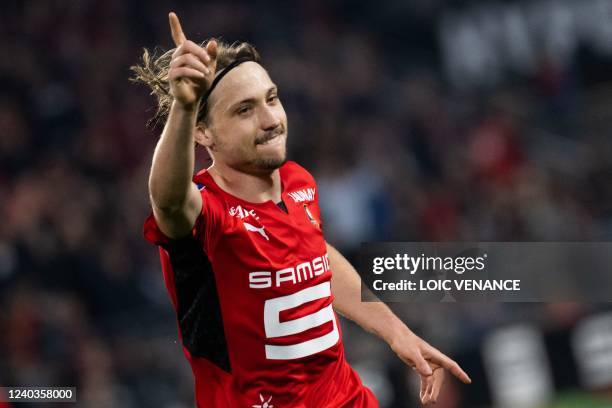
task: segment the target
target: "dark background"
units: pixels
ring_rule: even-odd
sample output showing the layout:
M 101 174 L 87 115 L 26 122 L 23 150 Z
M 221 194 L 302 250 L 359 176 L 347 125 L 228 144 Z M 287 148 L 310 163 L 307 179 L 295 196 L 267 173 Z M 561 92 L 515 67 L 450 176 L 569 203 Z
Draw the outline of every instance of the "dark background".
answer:
M 612 239 L 612 111 L 612 2 L 606 0 L 444 1 L 439 0 L 263 2 L 205 1 L 4 1 L 0 7 L 0 358 L 0 385 L 77 385 L 78 407 L 193 407 L 193 379 L 177 341 L 176 324 L 163 283 L 156 250 L 141 238 L 142 221 L 148 213 L 146 182 L 153 149 L 161 129 L 145 127 L 156 106 L 145 88 L 128 83 L 129 66 L 138 62 L 143 47 L 172 46 L 166 14 L 175 9 L 189 38 L 200 41 L 214 35 L 229 41 L 246 40 L 257 46 L 279 90 L 289 118 L 289 155 L 317 177 L 327 239 L 354 260 L 361 241 L 606 241 Z M 606 304 L 449 304 L 392 304 L 404 321 L 420 335 L 460 361 L 475 383 L 468 387 L 450 381 L 437 407 L 610 407 L 612 378 L 612 317 Z M 348 358 L 379 397 L 383 407 L 415 407 L 415 379 L 384 344 L 346 321 L 342 323 Z

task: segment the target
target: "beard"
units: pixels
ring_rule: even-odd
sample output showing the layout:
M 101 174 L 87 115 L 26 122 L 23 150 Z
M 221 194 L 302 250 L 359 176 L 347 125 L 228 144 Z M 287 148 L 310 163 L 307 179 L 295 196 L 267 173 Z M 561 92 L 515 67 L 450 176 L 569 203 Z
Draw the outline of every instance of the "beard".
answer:
M 257 158 L 251 161 L 251 167 L 255 168 L 261 171 L 273 171 L 281 167 L 287 160 L 285 153 L 282 158 Z
M 226 152 L 223 162 L 233 168 L 246 173 L 257 174 L 268 174 L 279 168 L 287 162 L 287 157 L 286 144 L 282 147 L 281 151 L 259 151 L 257 146 L 276 136 L 285 138 L 284 144 L 288 136 L 287 128 L 284 124 L 275 129 L 260 135 L 253 141 L 234 146 L 229 146 L 221 140 L 215 138 L 215 149 L 213 149 L 213 156 L 216 151 Z
M 269 157 L 255 156 L 249 163 L 250 167 L 259 171 L 270 172 L 279 168 L 287 161 L 286 146 L 285 146 L 281 155 Z M 278 128 L 263 135 L 255 140 L 256 145 L 264 142 L 276 136 L 280 137 L 284 134 L 286 139 L 288 136 L 286 126 L 281 124 Z

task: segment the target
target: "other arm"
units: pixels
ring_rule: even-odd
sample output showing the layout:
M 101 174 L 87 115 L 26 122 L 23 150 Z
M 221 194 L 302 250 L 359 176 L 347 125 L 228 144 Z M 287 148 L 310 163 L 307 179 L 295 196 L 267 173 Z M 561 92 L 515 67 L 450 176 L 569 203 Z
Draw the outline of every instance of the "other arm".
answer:
M 470 379 L 457 363 L 423 340 L 415 334 L 382 302 L 361 302 L 361 280 L 357 272 L 349 262 L 332 245 L 326 244 L 332 273 L 332 292 L 334 296 L 334 309 L 341 314 L 355 322 L 367 331 L 376 335 L 385 341 L 403 362 L 415 369 L 421 377 L 421 400 L 423 404 L 435 402 L 443 382 L 443 368 L 448 370 L 459 379 L 465 383 L 471 383 Z

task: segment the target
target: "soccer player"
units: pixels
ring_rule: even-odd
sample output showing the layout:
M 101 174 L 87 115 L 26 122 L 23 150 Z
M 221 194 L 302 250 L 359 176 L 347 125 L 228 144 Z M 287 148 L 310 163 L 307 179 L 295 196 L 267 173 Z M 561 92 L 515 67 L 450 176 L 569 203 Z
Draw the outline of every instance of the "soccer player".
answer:
M 228 45 L 211 39 L 203 47 L 186 39 L 175 13 L 169 13 L 170 25 L 176 48 L 154 60 L 145 50 L 142 65 L 134 67 L 137 79 L 149 85 L 159 100 L 158 114 L 168 117 L 153 157 L 148 185 L 153 213 L 145 222 L 145 237 L 160 247 L 163 274 L 176 312 L 184 351 L 193 368 L 197 407 L 290 407 L 294 408 L 377 407 L 377 400 L 346 361 L 336 311 L 386 341 L 394 352 L 420 374 L 422 403 L 436 402 L 446 369 L 466 383 L 471 380 L 456 363 L 415 335 L 382 302 L 364 303 L 360 302 L 360 277 L 346 259 L 324 239 L 315 179 L 295 162 L 286 161 L 287 119 L 276 88 L 252 46 L 247 43 Z M 193 177 L 195 144 L 205 146 L 213 160 L 212 166 Z

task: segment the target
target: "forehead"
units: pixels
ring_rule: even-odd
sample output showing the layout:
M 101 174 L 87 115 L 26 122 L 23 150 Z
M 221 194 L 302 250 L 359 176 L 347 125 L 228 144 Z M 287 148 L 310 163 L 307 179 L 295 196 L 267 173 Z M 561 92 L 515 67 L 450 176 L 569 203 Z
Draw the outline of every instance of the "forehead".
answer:
M 249 61 L 241 64 L 234 68 L 221 79 L 209 97 L 209 102 L 211 106 L 216 105 L 219 109 L 227 108 L 238 102 L 247 99 L 260 97 L 268 91 L 274 84 L 265 69 L 256 62 Z

